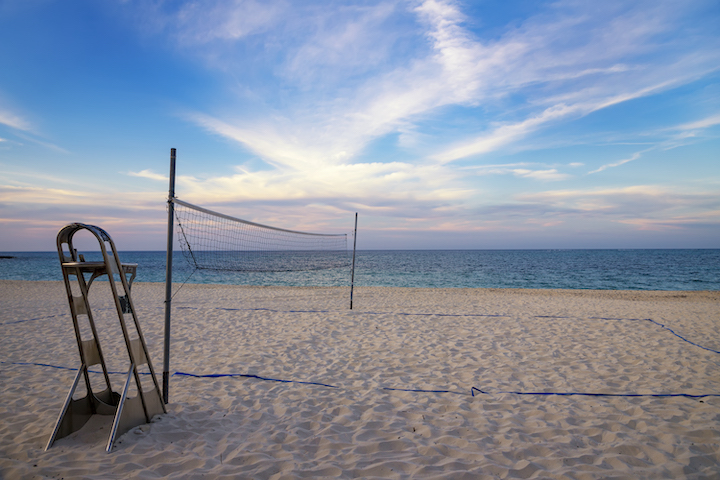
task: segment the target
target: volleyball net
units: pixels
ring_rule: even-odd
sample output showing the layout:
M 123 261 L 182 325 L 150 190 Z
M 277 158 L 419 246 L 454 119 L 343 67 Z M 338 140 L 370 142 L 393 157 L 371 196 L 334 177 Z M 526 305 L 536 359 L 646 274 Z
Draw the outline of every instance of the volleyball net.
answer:
M 348 234 L 328 234 L 301 232 L 254 223 L 210 210 L 173 198 L 177 237 L 184 256 L 191 266 L 198 269 L 245 272 L 289 272 L 318 270 L 351 267 L 351 253 L 348 249 Z
M 330 234 L 302 232 L 269 226 L 237 218 L 188 203 L 177 198 L 175 192 L 176 148 L 170 150 L 170 167 L 168 201 L 168 224 L 165 292 L 165 320 L 163 352 L 163 399 L 166 404 L 169 400 L 170 356 L 170 341 L 172 301 L 173 234 L 175 230 L 183 254 L 194 271 L 207 270 L 241 272 L 293 272 L 336 269 L 349 267 L 350 279 L 350 290 L 349 307 L 353 307 L 353 296 L 357 216 L 356 212 L 352 251 L 348 247 L 348 234 Z

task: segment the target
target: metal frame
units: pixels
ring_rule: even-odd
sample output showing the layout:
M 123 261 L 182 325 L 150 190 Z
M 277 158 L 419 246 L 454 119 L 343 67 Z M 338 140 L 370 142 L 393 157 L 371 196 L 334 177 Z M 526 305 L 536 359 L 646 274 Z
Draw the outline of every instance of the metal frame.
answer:
M 167 413 L 161 397 L 159 387 L 130 293 L 131 286 L 136 274 L 137 264 L 122 264 L 112 239 L 102 228 L 74 222 L 60 230 L 57 237 L 57 246 L 81 362 L 80 367 L 65 401 L 45 450 L 49 449 L 55 441 L 81 429 L 93 414 L 115 415 L 106 449 L 110 453 L 117 437 L 138 425 L 149 422 L 155 414 Z M 121 394 L 113 390 L 98 335 L 89 300 L 89 290 L 93 280 L 102 275 L 107 275 L 123 335 L 130 363 L 125 383 Z M 86 262 L 83 255 L 79 254 L 73 245 L 73 236 L 81 230 L 90 231 L 99 242 L 103 262 Z M 97 364 L 101 365 L 104 378 L 105 389 L 96 393 L 92 388 L 88 368 Z M 148 364 L 154 387 L 144 392 L 139 376 L 138 366 Z M 82 339 L 79 315 L 85 315 L 93 337 L 88 339 Z M 84 378 L 87 395 L 79 399 L 72 399 L 81 377 Z M 138 337 L 131 340 L 125 320 L 125 314 L 130 314 Z M 127 395 L 133 377 L 136 384 L 138 396 L 129 399 Z M 76 297 L 73 293 L 71 277 L 75 279 L 81 295 Z M 119 286 L 115 279 L 116 274 L 120 280 Z

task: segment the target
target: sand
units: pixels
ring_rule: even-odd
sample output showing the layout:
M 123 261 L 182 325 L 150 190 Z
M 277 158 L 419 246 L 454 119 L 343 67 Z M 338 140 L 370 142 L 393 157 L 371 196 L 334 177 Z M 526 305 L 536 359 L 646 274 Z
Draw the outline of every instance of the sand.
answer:
M 77 367 L 79 360 L 62 282 L 0 282 L 0 478 L 269 478 L 546 478 L 569 479 L 634 478 L 719 478 L 720 470 L 720 353 L 720 315 L 720 292 L 667 292 L 447 289 L 355 288 L 354 309 L 348 310 L 348 289 L 186 285 L 174 296 L 171 373 L 256 375 L 270 380 L 244 376 L 207 378 L 173 375 L 167 414 L 122 436 L 111 453 L 105 453 L 110 417 L 95 417 L 79 431 L 43 451 L 75 372 L 36 364 Z M 162 370 L 164 285 L 137 282 L 132 292 L 157 373 Z M 112 371 L 127 369 L 106 284 L 97 283 L 92 292 L 100 338 Z M 544 395 L 540 393 L 596 393 L 641 396 Z M 679 396 L 658 397 L 651 394 L 715 395 L 694 398 Z M 112 375 L 115 389 L 122 387 L 123 375 Z

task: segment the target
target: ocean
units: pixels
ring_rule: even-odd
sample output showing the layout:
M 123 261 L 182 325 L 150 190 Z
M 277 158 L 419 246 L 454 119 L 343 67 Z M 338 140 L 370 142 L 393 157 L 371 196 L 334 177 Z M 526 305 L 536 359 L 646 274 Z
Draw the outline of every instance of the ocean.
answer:
M 454 250 L 358 251 L 356 255 L 355 286 L 423 287 L 440 288 L 513 288 L 631 290 L 720 290 L 720 249 L 651 249 L 609 250 Z M 173 283 L 183 283 L 291 286 L 350 286 L 350 271 L 349 267 L 305 272 L 222 272 L 192 269 L 180 252 L 174 252 Z M 62 280 L 57 252 L 2 252 L 0 260 L 0 279 L 25 280 Z M 121 261 L 138 264 L 137 282 L 165 282 L 165 252 L 120 252 Z

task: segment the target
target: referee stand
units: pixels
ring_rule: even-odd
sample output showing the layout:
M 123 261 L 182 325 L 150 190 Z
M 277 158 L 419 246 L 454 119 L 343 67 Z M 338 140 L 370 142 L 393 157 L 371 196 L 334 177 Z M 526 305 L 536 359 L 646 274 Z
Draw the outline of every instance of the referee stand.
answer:
M 57 237 L 57 246 L 81 363 L 46 447 L 50 448 L 56 440 L 67 436 L 81 429 L 94 414 L 114 416 L 106 451 L 110 452 L 116 439 L 134 427 L 151 421 L 154 415 L 166 413 L 165 406 L 130 294 L 130 288 L 136 274 L 137 264 L 122 264 L 112 239 L 102 228 L 79 223 L 73 223 L 60 230 Z M 130 365 L 122 391 L 113 390 L 89 301 L 89 290 L 94 280 L 106 274 L 113 297 Z M 73 246 L 73 236 L 83 230 L 91 233 L 99 243 L 103 261 L 87 261 Z M 88 368 L 98 364 L 102 367 L 103 380 L 99 388 L 93 389 Z M 144 391 L 141 383 L 138 368 L 147 363 L 154 387 Z M 85 380 L 86 396 L 77 399 L 73 398 L 81 378 Z M 126 323 L 126 315 L 130 316 L 136 337 L 132 339 Z M 87 328 L 80 328 L 83 316 L 89 327 L 89 338 L 83 338 L 82 332 L 88 332 Z M 136 396 L 132 397 L 128 395 L 134 379 Z

